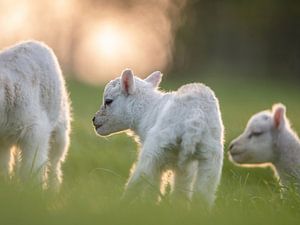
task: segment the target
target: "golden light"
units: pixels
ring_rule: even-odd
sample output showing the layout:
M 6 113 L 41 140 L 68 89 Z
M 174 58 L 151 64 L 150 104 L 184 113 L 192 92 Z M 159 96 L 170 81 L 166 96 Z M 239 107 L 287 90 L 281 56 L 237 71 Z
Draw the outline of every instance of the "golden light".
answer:
M 104 56 L 108 57 L 112 57 L 117 54 L 118 54 L 118 51 L 123 51 L 126 44 L 124 38 L 122 38 L 122 36 L 121 32 L 117 28 L 112 26 L 107 25 L 101 29 L 96 37 L 99 40 L 95 40 L 99 43 L 99 49 Z
M 169 59 L 169 52 L 168 41 L 166 41 L 166 37 L 159 35 L 155 31 L 148 32 L 148 26 L 146 30 L 145 27 L 134 23 L 139 20 L 129 20 L 123 19 L 117 20 L 108 18 L 107 20 L 98 21 L 98 22 L 93 21 L 85 32 L 85 37 L 77 48 L 80 53 L 76 59 L 76 69 L 80 74 L 84 74 L 84 80 L 92 82 L 98 80 L 98 81 L 109 80 L 109 78 L 118 74 L 125 68 L 132 68 L 136 74 L 145 76 L 154 70 L 158 70 L 165 67 Z
M 164 70 L 172 60 L 173 22 L 169 17 L 171 8 L 176 13 L 179 8 L 173 6 L 173 0 L 159 1 L 159 5 L 154 1 L 149 1 L 149 7 L 144 7 L 145 0 L 131 6 L 120 7 L 124 4 L 115 3 L 109 4 L 100 3 L 92 4 L 88 1 L 68 0 L 0 0 L 0 24 L 1 32 L 0 49 L 21 40 L 34 39 L 41 40 L 53 48 L 65 70 L 69 70 L 85 81 L 94 82 L 101 82 L 109 80 L 125 68 L 129 67 L 133 69 L 136 74 L 145 76 L 154 70 Z
M 18 3 L 20 4 L 15 4 L 15 6 L 12 2 L 11 4 L 7 3 L 7 6 L 6 4 L 7 9 L 4 13 L 4 20 L 0 20 L 0 23 L 2 31 L 4 31 L 6 35 L 11 34 L 13 34 L 17 32 L 21 32 L 21 31 L 24 27 L 24 22 L 26 19 L 29 13 L 27 12 L 29 11 L 28 6 L 22 2 Z
M 128 31 L 123 30 L 122 27 L 111 23 L 105 23 L 107 24 L 97 27 L 99 28 L 94 29 L 94 33 L 91 35 L 92 37 L 91 43 L 94 47 L 94 51 L 97 51 L 97 54 L 106 60 L 121 60 L 122 56 L 124 56 L 130 54 L 129 49 L 133 47 L 132 44 L 132 40 L 130 40 L 129 36 L 130 36 Z
M 127 67 L 133 67 L 137 62 L 140 57 L 137 53 L 137 48 L 133 33 L 136 35 L 138 31 L 128 29 L 128 27 L 124 28 L 124 24 L 116 23 L 113 21 L 108 20 L 104 22 L 96 23 L 90 25 L 85 37 L 82 41 L 78 52 L 82 52 L 76 60 L 76 66 L 79 72 L 85 75 L 85 80 L 95 80 L 95 77 L 99 77 L 99 80 L 107 80 L 114 74 L 118 74 L 123 69 Z M 88 67 L 84 65 L 90 65 Z

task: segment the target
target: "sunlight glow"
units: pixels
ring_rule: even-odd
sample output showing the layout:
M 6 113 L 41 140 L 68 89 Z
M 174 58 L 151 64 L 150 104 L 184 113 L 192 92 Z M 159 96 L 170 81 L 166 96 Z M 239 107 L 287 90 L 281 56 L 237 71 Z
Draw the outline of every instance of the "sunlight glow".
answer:
M 109 24 L 105 24 L 107 25 L 102 26 L 95 32 L 93 40 L 96 49 L 100 55 L 109 59 L 110 60 L 115 60 L 121 55 L 127 54 L 128 46 L 132 45 L 131 44 L 129 39 L 128 38 L 128 34 L 121 29 L 121 27 Z
M 75 74 L 81 79 L 91 83 L 107 81 L 119 74 L 125 68 L 132 68 L 137 75 L 144 76 L 155 70 L 164 70 L 172 61 L 173 35 L 173 28 L 177 23 L 169 18 L 170 13 L 175 13 L 182 7 L 176 6 L 173 10 L 173 0 L 162 0 L 158 5 L 149 1 L 149 7 L 144 7 L 143 2 L 124 7 L 117 3 L 106 4 L 100 0 L 96 5 L 89 1 L 67 0 L 4 0 L 0 1 L 0 24 L 1 32 L 0 49 L 6 47 L 23 40 L 34 39 L 42 41 L 49 45 L 54 51 L 58 58 L 60 63 L 65 71 Z M 101 7 L 101 14 L 94 6 Z
M 3 32 L 11 34 L 18 32 L 16 31 L 20 32 L 20 29 L 22 29 L 24 25 L 23 24 L 26 19 L 28 15 L 28 8 L 27 6 L 23 4 L 15 5 L 15 6 L 11 4 L 12 5 L 7 5 L 9 6 L 7 12 L 5 12 L 5 20 L 0 21 L 0 25 Z
M 101 79 L 106 79 L 113 74 L 118 74 L 125 67 L 131 67 L 131 65 L 137 64 L 139 57 L 137 50 L 136 42 L 134 38 L 133 33 L 137 36 L 137 30 L 131 30 L 127 28 L 124 28 L 123 24 L 119 23 L 109 20 L 105 20 L 105 22 L 95 23 L 90 25 L 88 31 L 86 34 L 86 39 L 83 40 L 80 49 L 81 55 L 84 57 L 79 57 L 76 66 L 78 66 L 80 72 L 84 74 L 84 70 L 80 71 L 82 69 L 84 69 L 84 64 L 88 64 L 95 65 L 93 71 L 89 72 L 91 79 L 101 73 Z M 84 78 L 89 79 L 87 76 Z M 94 74 L 91 73 L 94 71 Z
M 107 56 L 113 57 L 114 55 L 118 53 L 118 50 L 122 51 L 122 47 L 126 44 L 122 38 L 122 35 L 118 30 L 111 26 L 107 26 L 100 30 L 100 31 L 97 38 L 99 38 L 99 47 L 102 52 Z

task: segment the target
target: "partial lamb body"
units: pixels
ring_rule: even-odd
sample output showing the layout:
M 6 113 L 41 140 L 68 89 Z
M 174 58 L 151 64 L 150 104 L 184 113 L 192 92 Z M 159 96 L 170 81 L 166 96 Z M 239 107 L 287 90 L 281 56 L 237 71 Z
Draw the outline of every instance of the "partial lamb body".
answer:
M 4 176 L 8 177 L 13 170 L 13 158 L 12 150 L 17 149 L 21 157 L 18 170 L 14 172 L 21 181 L 33 180 L 44 185 L 48 174 L 49 178 L 49 186 L 57 189 L 61 181 L 61 163 L 64 159 L 69 145 L 70 117 L 69 103 L 64 80 L 58 63 L 53 51 L 43 44 L 35 41 L 26 41 L 18 44 L 4 50 L 0 53 L 0 159 L 0 173 Z M 46 173 L 48 167 L 49 173 Z
M 296 184 L 300 185 L 300 142 L 295 132 L 292 131 L 290 124 L 286 116 L 286 109 L 284 105 L 280 104 L 275 104 L 272 111 L 263 111 L 256 114 L 251 117 L 243 134 L 233 140 L 229 147 L 231 159 L 235 162 L 241 164 L 250 164 L 254 165 L 264 163 L 269 163 L 275 169 L 275 173 L 279 175 L 280 180 L 284 185 L 288 185 L 292 182 L 296 182 Z
M 111 81 L 106 85 L 104 93 L 104 102 L 93 119 L 94 126 L 98 134 L 105 136 L 113 133 L 130 129 L 137 135 L 142 145 L 136 165 L 127 184 L 125 196 L 137 195 L 152 187 L 156 194 L 159 189 L 162 175 L 168 168 L 174 172 L 174 185 L 173 190 L 174 196 L 180 196 L 188 199 L 192 197 L 204 200 L 209 207 L 213 204 L 216 190 L 220 180 L 223 160 L 223 127 L 218 102 L 212 90 L 203 84 L 190 84 L 182 86 L 177 92 L 164 93 L 156 89 L 160 82 L 162 74 L 158 71 L 153 73 L 144 80 L 134 76 L 132 71 L 128 69 L 123 71 L 121 77 Z

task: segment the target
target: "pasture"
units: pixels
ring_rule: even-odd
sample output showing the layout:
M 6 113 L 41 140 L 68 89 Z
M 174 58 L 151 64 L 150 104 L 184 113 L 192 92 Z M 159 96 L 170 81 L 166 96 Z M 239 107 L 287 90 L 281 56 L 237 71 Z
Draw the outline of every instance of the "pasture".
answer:
M 13 181 L 9 183 L 1 182 L 0 187 L 0 220 L 2 225 L 16 224 L 45 225 L 49 224 L 76 225 L 94 224 L 113 225 L 121 224 L 125 225 L 142 224 L 247 224 L 299 224 L 300 218 L 300 197 L 291 189 L 284 198 L 280 198 L 279 188 L 271 170 L 267 168 L 242 168 L 234 166 L 227 158 L 227 146 L 230 141 L 242 132 L 250 116 L 255 113 L 264 109 L 270 109 L 273 103 L 281 102 L 287 106 L 287 115 L 299 135 L 300 123 L 299 87 L 296 82 L 286 81 L 255 77 L 243 76 L 232 80 L 232 76 L 210 74 L 203 79 L 198 76 L 174 79 L 170 76 L 164 76 L 162 83 L 162 90 L 175 90 L 181 85 L 190 82 L 202 82 L 211 87 L 219 98 L 225 130 L 225 156 L 222 179 L 218 190 L 216 204 L 211 213 L 207 212 L 199 206 L 195 206 L 188 210 L 178 201 L 175 206 L 170 203 L 167 195 L 159 206 L 141 203 L 128 206 L 120 204 L 119 200 L 131 166 L 137 155 L 137 147 L 134 141 L 125 134 L 120 134 L 105 138 L 97 137 L 93 129 L 91 120 L 101 103 L 103 87 L 91 86 L 75 80 L 68 80 L 67 84 L 72 102 L 73 114 L 71 145 L 67 159 L 63 166 L 64 180 L 61 192 L 57 195 L 42 192 L 36 187 L 29 185 L 24 187 Z

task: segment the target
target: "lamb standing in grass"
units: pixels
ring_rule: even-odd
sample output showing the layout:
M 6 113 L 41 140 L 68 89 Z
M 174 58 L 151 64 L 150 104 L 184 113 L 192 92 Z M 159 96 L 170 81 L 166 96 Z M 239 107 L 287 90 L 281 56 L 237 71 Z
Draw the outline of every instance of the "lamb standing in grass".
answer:
M 44 183 L 47 176 L 46 171 L 48 167 L 49 185 L 54 188 L 58 188 L 61 181 L 61 163 L 64 159 L 69 145 L 70 117 L 69 102 L 64 80 L 58 63 L 53 51 L 43 44 L 35 41 L 23 42 L 4 50 L 0 54 L 0 101 L 1 105 L 0 112 L 0 173 L 4 176 L 8 177 L 12 166 L 12 156 L 11 152 L 14 147 L 19 150 L 21 157 L 21 161 L 19 167 L 19 171 L 14 172 L 24 181 L 32 179 L 40 183 Z
M 249 121 L 244 133 L 234 140 L 232 142 L 229 147 L 231 159 L 235 162 L 241 164 L 254 164 L 269 163 L 275 167 L 275 173 L 278 174 L 281 181 L 284 185 L 288 185 L 290 182 L 295 181 L 300 185 L 300 142 L 295 132 L 292 131 L 290 124 L 286 116 L 286 109 L 284 105 L 280 104 L 275 104 L 273 108 L 272 112 L 266 111 L 260 112 L 254 115 Z
M 156 90 L 161 80 L 162 74 L 158 71 L 153 73 L 143 80 L 133 75 L 132 71 L 128 69 L 123 71 L 121 77 L 111 81 L 106 85 L 104 93 L 104 102 L 93 119 L 94 126 L 98 134 L 104 136 L 129 129 L 137 135 L 142 146 L 136 165 L 127 184 L 125 196 L 137 195 L 134 191 L 138 186 L 141 194 L 150 183 L 154 189 L 159 190 L 162 173 L 169 168 L 174 172 L 174 182 L 173 193 L 188 198 L 201 198 L 210 206 L 213 204 L 216 190 L 220 180 L 223 160 L 223 127 L 218 102 L 212 90 L 203 84 L 190 84 L 182 86 L 177 92 L 165 93 Z

